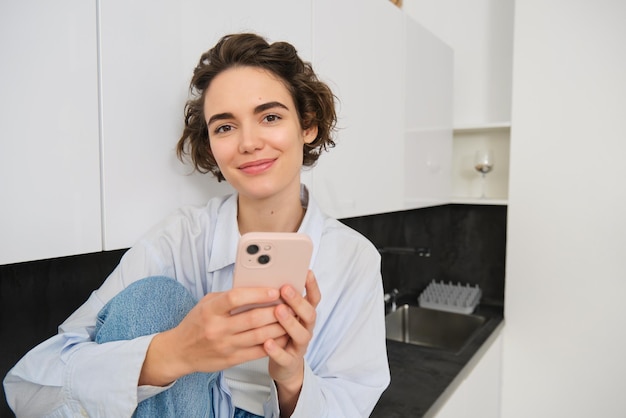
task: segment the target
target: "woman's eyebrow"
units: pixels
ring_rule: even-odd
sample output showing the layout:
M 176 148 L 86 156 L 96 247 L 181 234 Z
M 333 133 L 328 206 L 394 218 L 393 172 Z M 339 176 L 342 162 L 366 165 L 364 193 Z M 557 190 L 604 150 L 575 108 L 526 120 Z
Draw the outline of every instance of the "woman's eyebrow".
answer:
M 216 114 L 211 116 L 207 122 L 207 126 L 211 125 L 214 121 L 220 120 L 231 119 L 234 117 L 232 113 L 226 112 L 227 113 L 222 113 Z
M 262 104 L 255 107 L 254 112 L 256 114 L 260 113 L 269 109 L 271 109 L 277 107 L 282 108 L 286 110 L 289 110 L 287 106 L 277 101 L 274 101 Z

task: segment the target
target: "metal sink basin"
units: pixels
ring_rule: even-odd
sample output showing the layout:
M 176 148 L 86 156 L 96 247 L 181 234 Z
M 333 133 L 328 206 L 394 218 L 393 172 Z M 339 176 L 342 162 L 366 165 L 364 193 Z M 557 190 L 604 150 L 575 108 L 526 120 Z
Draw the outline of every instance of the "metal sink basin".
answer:
M 421 346 L 437 348 L 457 352 L 461 349 L 477 329 L 485 323 L 486 318 L 478 315 L 468 315 L 423 308 L 417 306 L 403 305 L 395 311 L 388 314 L 385 319 L 387 339 Z

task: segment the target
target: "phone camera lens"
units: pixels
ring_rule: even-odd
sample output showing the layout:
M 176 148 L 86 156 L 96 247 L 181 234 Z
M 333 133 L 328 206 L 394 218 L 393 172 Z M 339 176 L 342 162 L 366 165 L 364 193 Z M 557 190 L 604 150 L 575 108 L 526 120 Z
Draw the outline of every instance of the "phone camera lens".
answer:
M 259 250 L 259 249 L 258 245 L 252 244 L 253 245 L 249 245 L 246 250 L 248 254 L 256 254 Z
M 270 256 L 265 254 L 258 257 L 258 262 L 263 265 L 266 264 L 270 261 Z

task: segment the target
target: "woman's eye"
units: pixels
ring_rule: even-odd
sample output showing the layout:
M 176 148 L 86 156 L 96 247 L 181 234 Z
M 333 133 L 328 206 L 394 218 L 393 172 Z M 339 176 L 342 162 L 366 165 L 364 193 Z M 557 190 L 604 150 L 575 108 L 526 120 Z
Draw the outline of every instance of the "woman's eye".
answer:
M 230 132 L 229 131 L 233 128 L 229 125 L 221 125 L 215 129 L 215 133 L 219 134 L 220 133 Z
M 270 114 L 266 116 L 264 118 L 266 122 L 274 122 L 280 119 L 280 116 L 274 114 Z

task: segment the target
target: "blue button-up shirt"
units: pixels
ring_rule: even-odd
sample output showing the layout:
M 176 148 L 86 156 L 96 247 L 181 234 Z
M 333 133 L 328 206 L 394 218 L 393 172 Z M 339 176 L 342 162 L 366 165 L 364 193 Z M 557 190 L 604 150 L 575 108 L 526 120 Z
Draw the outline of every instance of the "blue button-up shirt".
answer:
M 59 334 L 42 343 L 26 354 L 6 376 L 4 384 L 8 402 L 18 416 L 50 416 L 130 417 L 139 402 L 168 388 L 136 385 L 152 335 L 131 340 L 97 344 L 92 341 L 97 312 L 114 296 L 131 283 L 144 277 L 161 275 L 175 278 L 187 288 L 198 301 L 207 293 L 230 289 L 239 233 L 237 223 L 237 194 L 211 199 L 206 206 L 180 209 L 159 224 L 125 254 L 120 263 L 98 290 L 59 327 Z M 322 296 L 317 312 L 316 326 L 305 357 L 304 383 L 292 417 L 338 418 L 343 417 L 367 417 L 390 380 L 386 351 L 380 257 L 374 246 L 360 234 L 337 221 L 325 216 L 303 187 L 303 204 L 307 209 L 299 231 L 310 236 L 315 245 L 311 265 L 317 279 Z M 211 395 L 216 417 L 232 417 L 234 410 L 226 381 L 223 377 Z M 265 417 L 280 417 L 276 388 L 271 384 L 269 397 L 264 406 Z

